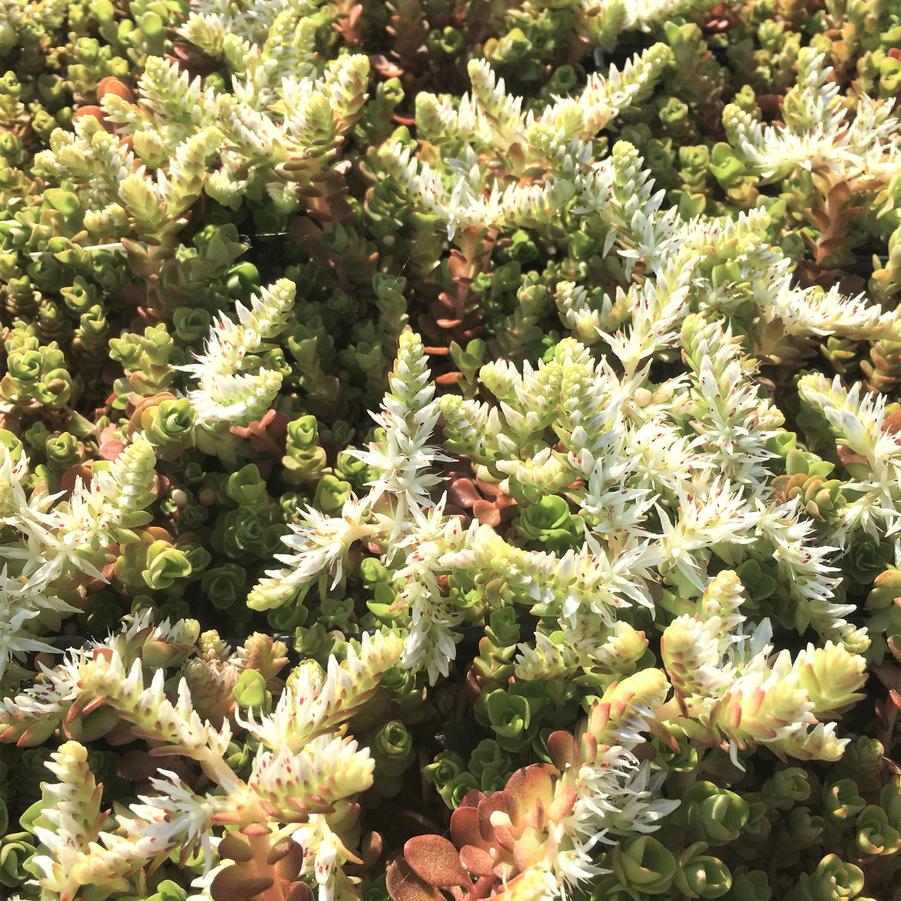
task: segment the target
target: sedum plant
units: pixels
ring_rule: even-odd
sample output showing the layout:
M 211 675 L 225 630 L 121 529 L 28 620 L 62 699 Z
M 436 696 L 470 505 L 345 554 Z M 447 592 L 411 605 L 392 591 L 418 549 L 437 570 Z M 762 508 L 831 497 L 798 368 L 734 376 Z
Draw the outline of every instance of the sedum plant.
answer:
M 0 895 L 19 901 L 522 901 L 728 898 L 737 901 L 890 901 L 901 873 L 901 539 L 899 251 L 901 247 L 901 18 L 891 2 L 815 2 L 346 0 L 0 0 Z

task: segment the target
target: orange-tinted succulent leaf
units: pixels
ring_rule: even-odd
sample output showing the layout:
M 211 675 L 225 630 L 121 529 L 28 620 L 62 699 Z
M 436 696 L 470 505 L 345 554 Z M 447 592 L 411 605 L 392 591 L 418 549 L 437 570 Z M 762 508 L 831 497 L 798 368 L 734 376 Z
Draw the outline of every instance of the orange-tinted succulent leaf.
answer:
M 552 733 L 547 740 L 547 750 L 555 767 L 562 772 L 570 765 L 574 765 L 576 761 L 576 742 L 571 733 L 561 730 Z
M 388 864 L 386 875 L 386 885 L 390 898 L 394 901 L 442 901 L 443 896 L 435 887 L 425 882 L 417 876 L 404 860 L 395 860 Z
M 536 897 L 536 892 L 542 890 L 542 886 L 536 884 L 536 879 L 533 871 L 522 873 L 506 883 L 503 893 L 500 897 L 507 901 L 533 901 Z
M 501 522 L 501 512 L 495 504 L 483 499 L 479 499 L 472 507 L 472 513 L 481 524 L 493 527 L 497 527 Z
M 214 901 L 248 901 L 271 887 L 275 881 L 270 877 L 257 877 L 244 875 L 238 866 L 230 866 L 215 877 L 210 888 L 211 895 Z
M 901 411 L 896 411 L 889 414 L 884 420 L 882 426 L 882 430 L 887 433 L 896 433 L 901 431 Z
M 314 901 L 315 896 L 313 891 L 307 883 L 299 882 L 295 882 L 291 887 L 285 896 L 285 901 Z
M 525 871 L 544 856 L 544 834 L 530 828 L 519 836 L 513 849 L 513 859 L 518 871 Z
M 108 94 L 112 94 L 130 102 L 134 99 L 131 89 L 119 79 L 113 76 L 108 76 L 101 79 L 98 84 L 96 92 L 99 100 Z
M 489 847 L 479 828 L 479 813 L 478 808 L 471 806 L 459 806 L 451 816 L 450 826 L 452 838 L 457 846 L 471 845 L 484 848 Z
M 515 849 L 517 841 L 517 835 L 507 825 L 495 825 L 494 832 L 494 836 L 495 844 L 502 848 L 506 851 L 512 853 Z
M 404 846 L 404 858 L 412 870 L 427 883 L 444 888 L 455 886 L 468 886 L 471 881 L 466 871 L 461 864 L 456 847 L 449 840 L 437 835 L 422 835 L 409 839 Z
M 491 837 L 496 834 L 496 828 L 492 820 L 497 821 L 498 817 L 494 817 L 495 813 L 508 813 L 507 805 L 506 790 L 484 798 L 480 802 L 478 808 L 478 828 L 483 841 L 490 841 Z
M 578 796 L 574 786 L 558 784 L 554 799 L 547 809 L 548 818 L 553 822 L 561 820 L 567 817 L 572 811 Z
M 497 881 L 497 877 L 493 875 L 480 877 L 473 886 L 469 893 L 466 897 L 465 901 L 479 901 L 479 899 L 487 898 L 491 896 Z
M 102 110 L 99 106 L 93 105 L 85 105 L 75 109 L 73 115 L 73 119 L 85 117 L 92 117 L 105 126 L 105 123 Z
M 464 477 L 457 477 L 452 480 L 451 485 L 448 491 L 448 495 L 453 502 L 464 509 L 468 509 L 481 499 L 475 484 L 470 478 Z
M 480 877 L 494 876 L 494 858 L 486 851 L 474 845 L 464 845 L 459 854 L 460 860 L 469 872 L 475 876 Z
M 853 451 L 845 445 L 838 444 L 836 447 L 836 453 L 843 465 L 848 466 L 848 465 L 859 464 L 867 465 L 868 462 L 866 457 Z
M 382 837 L 378 832 L 373 831 L 366 834 L 361 841 L 360 850 L 360 856 L 365 866 L 370 866 L 377 862 L 384 852 L 384 841 Z
M 299 846 L 289 838 L 286 838 L 271 847 L 267 859 L 267 864 L 272 865 L 277 863 L 294 849 Z
M 543 817 L 544 812 L 553 800 L 553 782 L 547 767 L 540 764 L 534 764 L 514 772 L 508 781 L 503 793 L 507 798 L 507 808 L 512 821 L 516 823 L 522 818 L 527 817 L 537 825 Z
M 253 853 L 248 842 L 238 833 L 229 833 L 221 842 L 218 848 L 218 853 L 220 857 L 232 860 L 238 862 L 247 862 L 253 858 Z

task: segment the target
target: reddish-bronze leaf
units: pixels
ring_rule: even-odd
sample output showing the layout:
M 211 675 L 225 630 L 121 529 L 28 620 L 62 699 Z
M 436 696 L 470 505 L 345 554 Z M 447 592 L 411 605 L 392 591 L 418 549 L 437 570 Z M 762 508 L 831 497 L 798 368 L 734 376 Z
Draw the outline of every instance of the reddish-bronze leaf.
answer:
M 474 845 L 464 845 L 459 854 L 460 859 L 462 863 L 470 873 L 478 877 L 494 875 L 494 858 L 486 851 Z
M 248 901 L 271 887 L 275 883 L 272 877 L 245 877 L 238 866 L 231 866 L 217 874 L 210 888 L 211 894 L 214 901 Z
M 545 836 L 533 829 L 527 829 L 518 839 L 513 850 L 513 855 L 516 868 L 520 871 L 524 871 L 545 856 L 544 843 Z
M 229 833 L 222 841 L 217 849 L 220 857 L 232 860 L 238 862 L 249 862 L 253 857 L 253 853 L 247 840 L 237 833 Z
M 574 765 L 576 757 L 576 742 L 571 733 L 561 730 L 552 733 L 547 740 L 547 747 L 550 758 L 559 771 L 564 771 L 568 765 Z
M 285 901 L 314 901 L 315 896 L 311 887 L 304 882 L 296 882 L 289 889 L 285 896 Z
M 553 800 L 547 809 L 548 817 L 551 821 L 558 821 L 567 817 L 572 811 L 576 802 L 578 795 L 574 787 L 558 783 L 557 791 Z
M 499 509 L 495 504 L 481 498 L 473 505 L 472 510 L 473 515 L 477 518 L 480 523 L 494 528 L 500 525 L 501 521 L 501 515 Z
M 112 94 L 130 102 L 134 99 L 131 89 L 119 79 L 112 76 L 108 76 L 101 79 L 98 84 L 96 91 L 98 101 L 108 94 Z
M 267 856 L 266 863 L 271 866 L 279 862 L 284 857 L 290 853 L 295 848 L 299 846 L 290 838 L 285 838 L 271 847 Z
M 522 817 L 541 817 L 553 799 L 553 783 L 547 768 L 539 763 L 515 771 L 508 781 L 504 794 L 508 797 L 507 807 L 514 824 Z
M 887 416 L 883 422 L 882 429 L 884 432 L 893 434 L 901 431 L 901 411 L 895 411 Z
M 87 105 L 76 108 L 73 114 L 73 119 L 85 117 L 93 117 L 106 128 L 106 124 L 104 119 L 102 110 L 99 106 L 93 105 Z
M 390 898 L 394 901 L 442 901 L 443 896 L 436 888 L 428 884 L 418 877 L 404 860 L 395 860 L 388 864 L 386 874 L 386 885 Z
M 478 808 L 471 806 L 461 806 L 451 815 L 450 828 L 453 839 L 457 846 L 472 845 L 483 847 L 489 847 L 479 828 L 479 815 Z
M 838 444 L 836 448 L 837 455 L 844 466 L 856 464 L 868 464 L 867 458 L 853 451 L 845 445 Z
M 439 835 L 422 835 L 409 839 L 404 846 L 404 858 L 413 871 L 427 883 L 444 888 L 455 886 L 468 886 L 471 881 L 462 865 L 456 848 L 451 842 Z
M 378 832 L 372 831 L 363 836 L 360 846 L 360 856 L 364 865 L 369 866 L 373 865 L 381 856 L 384 850 L 384 841 L 382 837 Z
M 480 877 L 473 886 L 468 895 L 466 896 L 465 901 L 479 901 L 481 899 L 490 897 L 497 881 L 496 876 L 488 876 Z
M 479 493 L 474 483 L 470 478 L 464 477 L 457 477 L 452 480 L 451 485 L 448 491 L 449 498 L 457 505 L 465 509 L 472 507 L 480 498 Z
M 487 841 L 496 836 L 496 829 L 492 820 L 502 820 L 493 816 L 497 812 L 508 814 L 506 791 L 502 791 L 483 798 L 478 804 L 478 825 L 481 834 Z
M 144 781 L 155 775 L 158 769 L 158 762 L 144 750 L 134 749 L 124 753 L 118 760 L 117 769 L 119 775 L 132 782 L 139 782 Z

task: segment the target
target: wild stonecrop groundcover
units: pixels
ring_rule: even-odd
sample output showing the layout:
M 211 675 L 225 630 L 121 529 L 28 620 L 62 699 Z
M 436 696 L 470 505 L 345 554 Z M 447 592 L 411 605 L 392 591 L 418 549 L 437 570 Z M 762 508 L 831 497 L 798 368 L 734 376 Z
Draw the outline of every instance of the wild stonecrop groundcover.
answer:
M 730 899 L 737 901 L 897 901 L 901 880 L 901 197 L 901 6 L 889 0 L 65 0 L 0 0 L 0 541 L 0 896 L 17 901 L 392 901 Z

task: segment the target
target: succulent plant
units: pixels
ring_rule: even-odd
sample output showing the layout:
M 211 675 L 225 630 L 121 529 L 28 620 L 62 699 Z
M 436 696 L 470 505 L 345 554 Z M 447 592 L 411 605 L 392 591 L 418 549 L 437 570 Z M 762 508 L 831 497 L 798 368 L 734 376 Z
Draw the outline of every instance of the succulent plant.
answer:
M 901 575 L 901 323 L 901 94 L 901 16 L 879 0 L 717 3 L 712 0 L 388 0 L 133 0 L 0 0 L 0 827 L 0 893 L 18 901 L 276 901 L 701 898 L 889 901 L 901 867 Z

